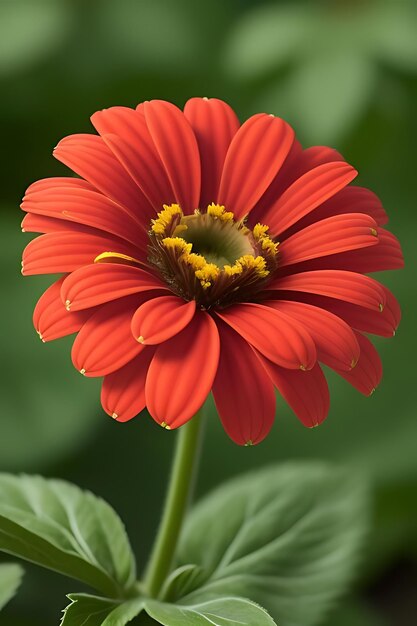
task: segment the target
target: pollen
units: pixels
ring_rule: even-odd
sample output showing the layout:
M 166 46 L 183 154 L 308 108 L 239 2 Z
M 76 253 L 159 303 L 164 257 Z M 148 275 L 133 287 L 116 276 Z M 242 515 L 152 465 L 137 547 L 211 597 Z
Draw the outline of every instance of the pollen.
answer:
M 235 264 L 241 267 L 242 271 L 247 270 L 253 270 L 259 278 L 263 278 L 269 275 L 269 271 L 266 267 L 266 261 L 264 257 L 260 256 L 254 257 L 250 255 L 244 255 L 237 260 Z
M 167 237 L 162 240 L 163 246 L 168 249 L 184 254 L 190 254 L 192 249 L 192 244 L 187 242 L 183 239 L 179 237 Z
M 201 281 L 200 282 L 203 289 L 206 289 L 212 285 L 219 275 L 220 271 L 219 267 L 214 264 L 210 263 L 206 263 L 202 269 L 196 271 L 195 274 L 196 278 Z
M 214 218 L 214 219 L 218 219 L 224 222 L 233 222 L 234 216 L 233 212 L 227 211 L 224 206 L 213 203 L 207 207 L 207 214 Z
M 151 229 L 154 234 L 162 236 L 166 234 L 168 227 L 175 221 L 179 221 L 183 215 L 181 208 L 178 204 L 174 204 L 170 205 L 163 205 L 163 210 L 157 214 L 159 218 L 152 220 L 152 224 Z

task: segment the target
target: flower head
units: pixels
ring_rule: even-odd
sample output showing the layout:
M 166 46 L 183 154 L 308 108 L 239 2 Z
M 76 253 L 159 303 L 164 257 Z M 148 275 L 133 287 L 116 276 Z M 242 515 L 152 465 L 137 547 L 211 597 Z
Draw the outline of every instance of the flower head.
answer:
M 34 311 L 34 326 L 44 342 L 77 332 L 71 355 L 75 366 L 85 376 L 104 377 L 101 400 L 105 411 L 118 421 L 130 420 L 146 406 L 154 419 L 168 430 L 182 425 L 194 415 L 211 391 L 226 432 L 239 444 L 251 445 L 264 439 L 275 418 L 275 386 L 305 426 L 317 426 L 328 414 L 329 392 L 321 364 L 328 365 L 364 394 L 370 395 L 380 381 L 382 371 L 379 356 L 365 333 L 392 336 L 400 320 L 399 306 L 391 293 L 367 273 L 402 267 L 401 247 L 395 237 L 383 228 L 388 218 L 378 198 L 365 188 L 350 185 L 357 172 L 332 148 L 314 147 L 303 150 L 289 125 L 279 118 L 264 114 L 254 115 L 241 125 L 232 109 L 219 99 L 192 98 L 183 111 L 165 101 L 150 101 L 134 109 L 115 107 L 95 113 L 91 119 L 99 135 L 81 134 L 64 138 L 53 154 L 80 177 L 43 179 L 29 186 L 23 201 L 23 230 L 43 234 L 30 242 L 23 253 L 23 274 L 63 274 L 41 297 Z

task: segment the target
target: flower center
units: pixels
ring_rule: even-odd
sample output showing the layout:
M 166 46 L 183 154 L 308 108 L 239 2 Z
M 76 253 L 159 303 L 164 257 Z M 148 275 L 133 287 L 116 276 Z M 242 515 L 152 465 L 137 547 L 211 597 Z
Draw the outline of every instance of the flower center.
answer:
M 190 300 L 194 299 L 204 308 L 228 306 L 234 302 L 251 300 L 257 292 L 263 288 L 277 266 L 278 245 L 267 235 L 268 227 L 258 223 L 251 231 L 242 220 L 235 221 L 233 213 L 225 210 L 224 206 L 210 204 L 205 211 L 197 210 L 191 215 L 184 215 L 179 205 L 164 205 L 156 220 L 153 220 L 149 234 L 150 240 L 148 260 L 157 270 L 173 291 L 185 299 Z

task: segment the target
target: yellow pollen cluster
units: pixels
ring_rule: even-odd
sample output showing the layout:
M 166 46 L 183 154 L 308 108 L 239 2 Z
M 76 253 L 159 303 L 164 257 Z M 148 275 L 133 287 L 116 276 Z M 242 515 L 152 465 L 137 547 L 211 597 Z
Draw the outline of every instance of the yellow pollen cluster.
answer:
M 218 219 L 224 222 L 233 222 L 234 216 L 233 212 L 226 211 L 224 205 L 219 205 L 212 203 L 207 208 L 207 214 L 213 218 Z
M 269 229 L 269 227 L 263 224 L 257 223 L 253 230 L 253 235 L 255 240 L 260 243 L 262 249 L 274 255 L 276 254 L 278 247 L 279 243 L 274 243 L 267 233 Z
M 185 255 L 190 254 L 192 248 L 192 244 L 187 242 L 183 239 L 179 237 L 167 237 L 162 240 L 162 244 L 163 244 L 165 248 L 173 250 Z
M 269 271 L 266 266 L 266 260 L 261 256 L 254 257 L 251 255 L 245 255 L 236 260 L 233 266 L 227 265 L 224 266 L 224 270 L 227 275 L 230 276 L 241 274 L 245 270 L 252 270 L 256 273 L 259 278 L 263 278 L 269 275 Z
M 152 220 L 152 231 L 157 235 L 164 235 L 167 227 L 170 225 L 174 217 L 178 216 L 182 217 L 183 213 L 179 205 L 177 204 L 170 205 L 163 205 L 163 210 L 157 214 L 159 218 Z

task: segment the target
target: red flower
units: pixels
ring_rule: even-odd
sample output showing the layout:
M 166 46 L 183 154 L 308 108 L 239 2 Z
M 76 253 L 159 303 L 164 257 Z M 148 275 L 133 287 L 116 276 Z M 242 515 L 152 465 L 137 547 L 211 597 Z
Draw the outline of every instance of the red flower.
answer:
M 104 376 L 101 401 L 106 412 L 119 421 L 127 421 L 147 407 L 153 418 L 165 428 L 177 428 L 192 417 L 212 390 L 221 421 L 230 437 L 239 444 L 259 443 L 269 432 L 275 415 L 275 386 L 302 422 L 311 428 L 325 419 L 329 406 L 329 391 L 320 363 L 330 366 L 360 391 L 369 396 L 382 378 L 380 357 L 364 333 L 393 336 L 400 318 L 399 306 L 391 293 L 367 273 L 403 267 L 402 251 L 396 238 L 383 228 L 388 218 L 377 196 L 362 187 L 348 186 L 358 173 L 334 150 L 323 146 L 302 149 L 291 127 L 280 118 L 264 114 L 254 115 L 241 125 L 232 109 L 221 100 L 195 98 L 188 101 L 183 112 L 168 102 L 151 100 L 134 109 L 115 107 L 95 113 L 91 120 L 100 135 L 80 134 L 67 137 L 57 145 L 53 155 L 82 178 L 50 178 L 31 184 L 23 200 L 24 231 L 46 233 L 30 242 L 23 254 L 23 274 L 64 274 L 42 295 L 34 311 L 34 325 L 45 342 L 77 331 L 72 353 L 74 365 L 85 376 Z

